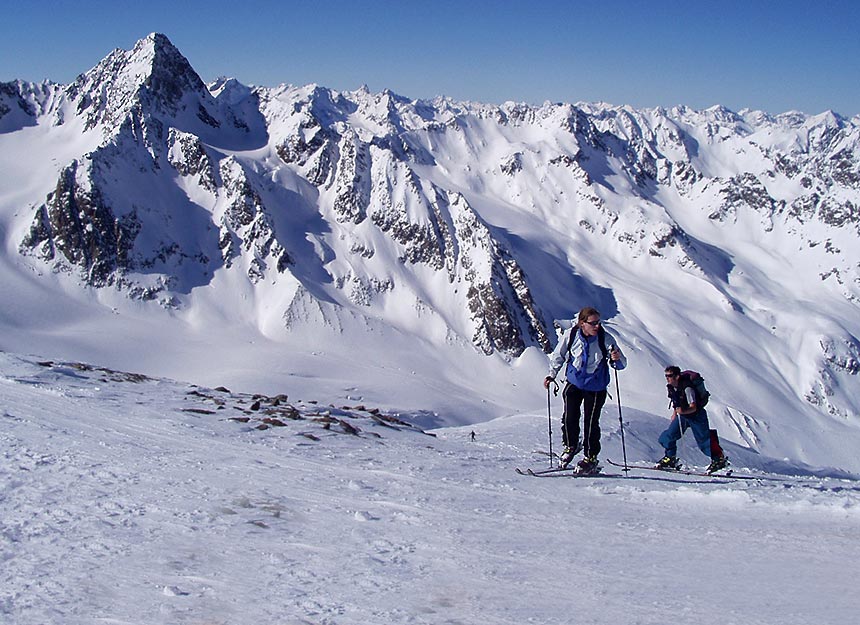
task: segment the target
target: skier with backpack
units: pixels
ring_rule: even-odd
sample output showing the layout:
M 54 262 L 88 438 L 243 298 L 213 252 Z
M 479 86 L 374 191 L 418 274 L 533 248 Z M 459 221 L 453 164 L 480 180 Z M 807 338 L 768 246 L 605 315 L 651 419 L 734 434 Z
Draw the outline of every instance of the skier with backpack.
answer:
M 579 311 L 577 319 L 569 330 L 564 334 L 550 357 L 549 374 L 544 380 L 544 388 L 548 388 L 566 361 L 566 384 L 563 391 L 564 409 L 562 428 L 564 449 L 560 457 L 560 468 L 567 467 L 579 451 L 583 448 L 583 458 L 577 465 L 577 471 L 586 474 L 598 471 L 598 455 L 600 451 L 600 415 L 607 396 L 607 390 L 610 380 L 609 365 L 618 370 L 626 368 L 627 361 L 614 339 L 601 325 L 600 314 L 594 307 L 586 307 Z M 582 445 L 580 445 L 580 429 L 581 409 L 584 404 L 584 412 Z
M 722 449 L 715 429 L 710 429 L 707 412 L 704 408 L 708 401 L 710 394 L 705 387 L 704 380 L 700 374 L 694 371 L 683 371 L 676 365 L 665 367 L 668 394 L 673 412 L 671 423 L 658 439 L 665 450 L 665 454 L 655 467 L 662 469 L 680 469 L 681 465 L 677 457 L 677 444 L 686 429 L 692 429 L 697 444 L 701 451 L 712 459 L 706 472 L 711 473 L 728 466 L 729 462 Z

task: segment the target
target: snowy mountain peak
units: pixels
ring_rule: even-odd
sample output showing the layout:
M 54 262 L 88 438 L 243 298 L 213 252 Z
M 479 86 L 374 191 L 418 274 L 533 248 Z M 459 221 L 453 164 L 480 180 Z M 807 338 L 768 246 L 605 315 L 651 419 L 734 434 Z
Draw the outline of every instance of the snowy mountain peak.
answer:
M 71 114 L 82 119 L 85 131 L 100 128 L 106 142 L 116 142 L 118 136 L 124 134 L 136 141 L 144 140 L 152 152 L 158 153 L 166 137 L 167 128 L 174 127 L 193 134 L 227 149 L 243 149 L 258 147 L 266 141 L 264 124 L 257 109 L 255 95 L 246 87 L 239 88 L 237 80 L 221 82 L 217 95 L 211 93 L 187 60 L 165 35 L 154 33 L 138 42 L 131 51 L 116 50 L 65 89 L 66 100 L 74 107 Z M 59 124 L 68 121 L 68 112 L 58 115 Z M 216 100 L 215 95 L 224 96 Z
M 153 98 L 168 106 L 178 106 L 183 97 L 190 93 L 200 96 L 207 94 L 205 85 L 188 61 L 173 45 L 165 35 L 154 33 L 145 39 L 140 41 L 132 51 L 127 63 L 129 70 L 143 69 L 143 85 Z

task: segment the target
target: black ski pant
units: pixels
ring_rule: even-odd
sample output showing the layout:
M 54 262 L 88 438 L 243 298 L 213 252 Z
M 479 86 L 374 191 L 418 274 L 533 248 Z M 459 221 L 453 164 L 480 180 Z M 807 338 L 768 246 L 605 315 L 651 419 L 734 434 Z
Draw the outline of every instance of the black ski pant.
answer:
M 564 410 L 562 426 L 563 442 L 566 447 L 575 448 L 580 438 L 580 420 L 583 420 L 582 437 L 585 457 L 597 456 L 601 449 L 600 441 L 601 433 L 599 422 L 603 406 L 606 400 L 607 391 L 589 391 L 583 390 L 568 382 L 563 390 Z

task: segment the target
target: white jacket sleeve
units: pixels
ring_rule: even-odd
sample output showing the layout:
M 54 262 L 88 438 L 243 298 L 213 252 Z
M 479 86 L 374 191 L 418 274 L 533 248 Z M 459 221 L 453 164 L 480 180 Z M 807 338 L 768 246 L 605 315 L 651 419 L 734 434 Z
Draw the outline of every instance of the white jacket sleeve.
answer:
M 572 339 L 574 327 L 566 331 L 550 356 L 549 363 L 549 377 L 555 379 L 559 371 L 565 363 L 570 347 L 570 342 Z

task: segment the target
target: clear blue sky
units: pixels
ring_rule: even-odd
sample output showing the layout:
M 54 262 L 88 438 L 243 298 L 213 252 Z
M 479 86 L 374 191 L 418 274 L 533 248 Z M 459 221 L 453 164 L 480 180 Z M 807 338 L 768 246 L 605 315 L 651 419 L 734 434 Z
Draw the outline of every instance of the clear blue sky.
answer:
M 366 83 L 373 92 L 387 88 L 410 99 L 440 96 L 491 103 L 513 100 L 531 103 L 599 101 L 643 107 L 685 105 L 701 109 L 718 103 L 735 110 L 751 108 L 777 113 L 795 109 L 814 114 L 830 109 L 847 116 L 860 115 L 860 2 L 856 0 L 745 0 L 610 0 L 555 2 L 539 0 L 423 0 L 318 0 L 314 2 L 235 0 L 68 1 L 9 2 L 0 13 L 0 81 L 49 79 L 66 84 L 93 66 L 114 48 L 128 49 L 151 32 L 162 32 L 178 47 L 205 81 L 229 75 L 246 84 L 265 85 L 315 83 L 338 90 L 353 90 Z

